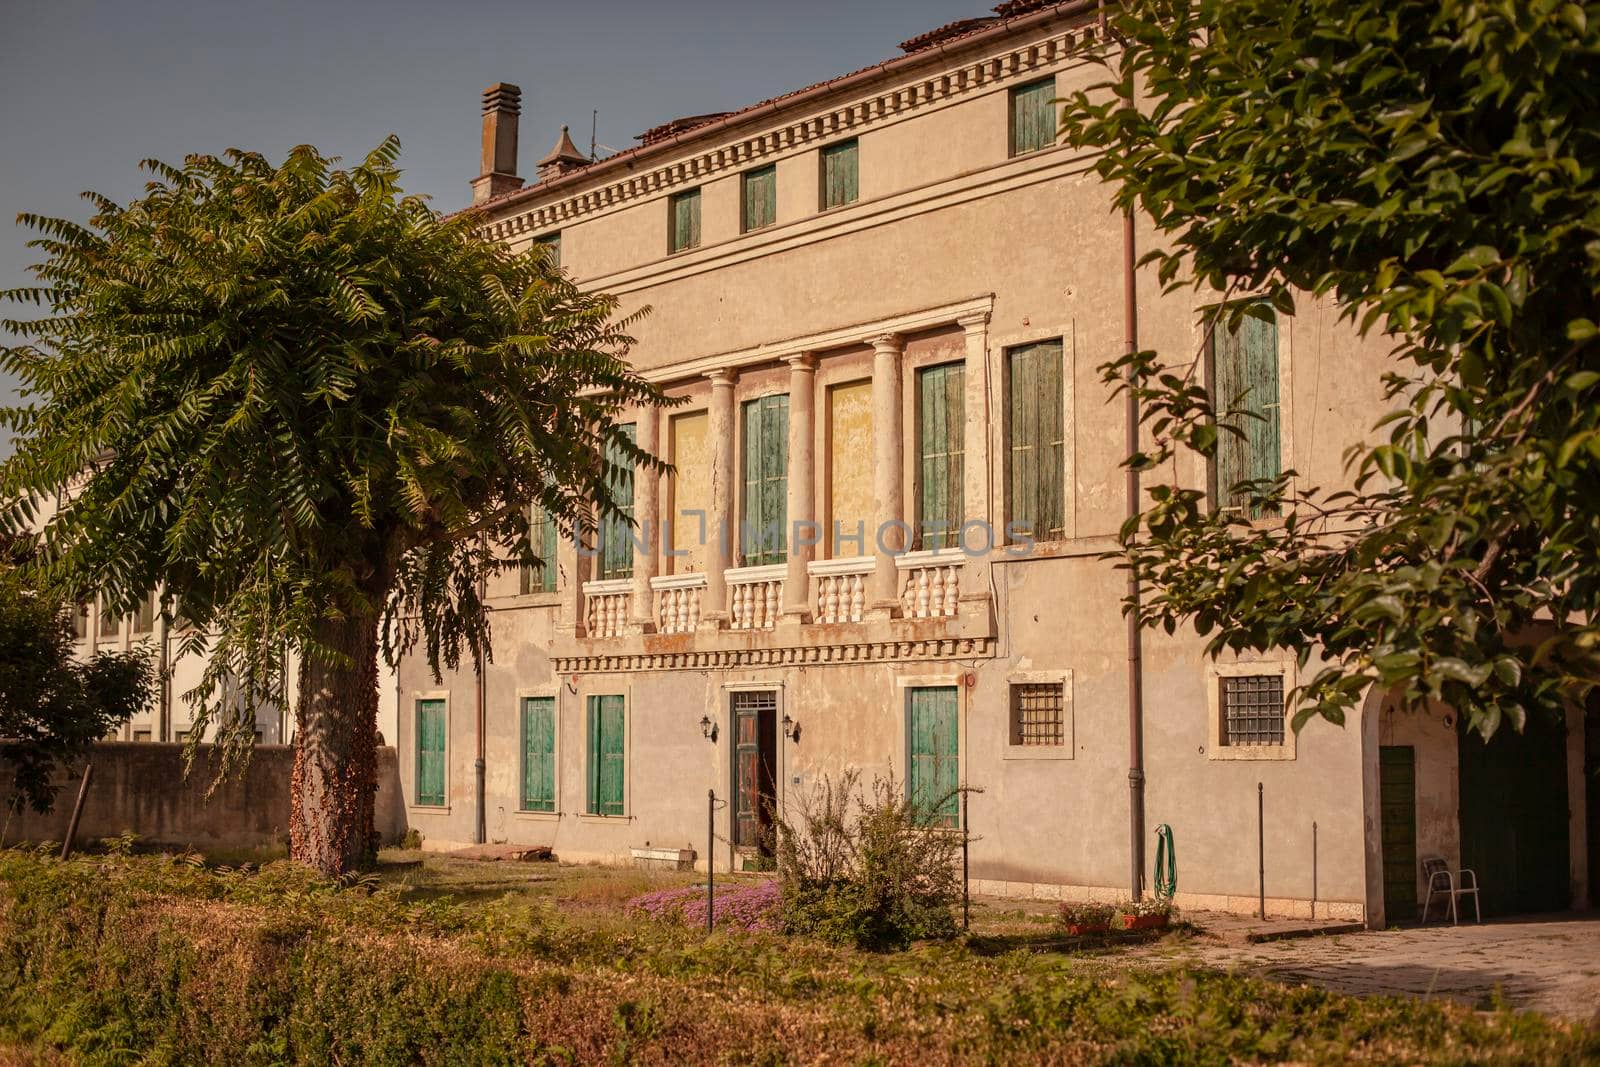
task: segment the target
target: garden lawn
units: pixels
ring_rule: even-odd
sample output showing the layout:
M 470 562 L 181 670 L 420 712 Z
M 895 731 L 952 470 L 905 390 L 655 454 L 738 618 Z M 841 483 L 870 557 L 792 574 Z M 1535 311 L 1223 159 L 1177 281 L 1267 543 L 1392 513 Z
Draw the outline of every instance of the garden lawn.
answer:
M 1023 949 L 992 955 L 987 943 L 1025 944 L 1029 926 L 1050 939 L 1049 926 L 1004 915 L 987 937 L 877 956 L 766 932 L 713 933 L 628 914 L 629 899 L 693 883 L 693 876 L 429 858 L 382 865 L 380 872 L 341 889 L 282 862 L 262 869 L 209 869 L 194 859 L 116 855 L 62 861 L 15 849 L 0 854 L 0 1055 L 92 1063 L 255 1063 L 806 1062 L 956 1063 L 1030 1060 L 1077 1063 L 1389 1062 L 1580 1063 L 1600 1058 L 1600 1035 L 1526 1013 L 1472 1011 L 1441 1003 L 1355 998 L 1206 971 L 1124 969 L 1102 959 Z

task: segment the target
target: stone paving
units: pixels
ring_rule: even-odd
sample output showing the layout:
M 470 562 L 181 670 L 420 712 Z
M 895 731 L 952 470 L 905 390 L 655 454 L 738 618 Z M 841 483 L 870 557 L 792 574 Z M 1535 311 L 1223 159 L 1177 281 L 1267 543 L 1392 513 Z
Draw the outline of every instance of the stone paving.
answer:
M 1303 982 L 1353 994 L 1394 994 L 1448 998 L 1475 1006 L 1488 1006 L 1498 997 L 1503 1004 L 1578 1019 L 1600 1018 L 1600 913 L 1576 913 L 1452 926 L 1448 924 L 1251 943 L 1246 934 L 1295 924 L 1262 923 L 1236 917 L 1187 912 L 1183 916 L 1208 932 L 1182 942 L 1171 939 L 1128 950 L 1129 957 L 1168 960 L 1188 959 L 1212 967 L 1241 970 L 1289 982 Z

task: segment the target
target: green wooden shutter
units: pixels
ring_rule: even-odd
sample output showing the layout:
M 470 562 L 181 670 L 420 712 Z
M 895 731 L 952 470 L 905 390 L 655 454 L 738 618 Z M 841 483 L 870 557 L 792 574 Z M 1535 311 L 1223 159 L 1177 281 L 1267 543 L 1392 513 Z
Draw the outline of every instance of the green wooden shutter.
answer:
M 1053 144 L 1056 133 L 1056 118 L 1053 100 L 1057 94 L 1053 76 L 1011 91 L 1011 152 L 1013 156 L 1035 151 Z
M 822 166 L 822 206 L 824 210 L 855 202 L 858 198 L 858 141 L 854 139 L 825 147 L 821 152 Z
M 526 811 L 555 812 L 555 701 L 553 697 L 523 698 L 521 712 L 522 766 L 521 809 Z
M 1220 432 L 1213 470 L 1214 497 L 1222 507 L 1244 508 L 1248 506 L 1249 492 L 1235 492 L 1235 486 L 1246 481 L 1275 479 L 1281 472 L 1281 445 L 1278 336 L 1277 318 L 1263 319 L 1252 315 L 1243 317 L 1235 329 L 1230 329 L 1225 317 L 1218 320 L 1211 338 L 1213 403 L 1223 425 L 1236 427 L 1240 433 Z
M 534 551 L 544 565 L 536 568 L 521 567 L 520 592 L 524 594 L 543 592 L 554 592 L 556 588 L 558 527 L 540 505 L 533 504 L 530 510 L 530 541 Z
M 776 169 L 774 164 L 744 174 L 742 179 L 744 194 L 743 217 L 743 230 L 749 231 L 772 225 L 776 220 Z
M 1064 537 L 1064 482 L 1063 345 L 1059 339 L 1010 349 L 1007 353 L 1007 396 L 1009 444 L 1007 455 L 1009 506 L 1008 524 L 1038 541 Z
M 909 787 L 911 800 L 938 826 L 955 827 L 959 825 L 959 737 L 957 688 L 951 687 L 913 687 L 908 691 Z
M 557 232 L 540 236 L 534 239 L 534 248 L 547 255 L 552 266 L 558 267 L 562 266 L 561 253 L 561 233 Z
M 961 524 L 964 520 L 964 433 L 965 427 L 964 364 L 958 362 L 927 368 L 918 372 L 918 450 L 919 456 L 918 537 L 920 546 L 929 549 L 949 548 L 958 543 Z
M 607 477 L 613 500 L 621 514 L 604 516 L 601 523 L 601 553 L 599 578 L 603 580 L 631 577 L 633 572 L 633 533 L 631 522 L 634 515 L 634 472 L 633 461 L 618 444 L 608 442 L 606 450 Z M 636 428 L 633 423 L 618 427 L 630 442 L 636 441 Z
M 444 700 L 423 700 L 416 703 L 416 805 L 441 806 L 445 803 L 446 714 Z
M 700 190 L 696 189 L 673 196 L 670 200 L 670 250 L 674 252 L 699 246 L 701 238 L 700 203 Z
M 743 406 L 744 424 L 743 475 L 744 488 L 741 531 L 741 554 L 743 565 L 752 566 L 782 563 L 786 560 L 787 534 L 787 467 L 788 395 L 773 395 L 745 402 Z
M 624 737 L 624 698 L 620 695 L 591 695 L 587 702 L 588 724 L 588 810 L 590 814 L 623 815 L 625 770 Z

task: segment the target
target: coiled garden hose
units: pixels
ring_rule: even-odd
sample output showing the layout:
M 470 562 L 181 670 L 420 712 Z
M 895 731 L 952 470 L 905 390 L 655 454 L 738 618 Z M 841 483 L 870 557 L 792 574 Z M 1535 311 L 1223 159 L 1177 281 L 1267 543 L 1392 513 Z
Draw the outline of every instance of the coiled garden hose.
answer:
M 1175 855 L 1174 834 L 1169 824 L 1160 824 L 1156 829 L 1157 842 L 1156 847 L 1154 879 L 1154 888 L 1157 898 L 1171 902 L 1177 887 L 1177 875 Z

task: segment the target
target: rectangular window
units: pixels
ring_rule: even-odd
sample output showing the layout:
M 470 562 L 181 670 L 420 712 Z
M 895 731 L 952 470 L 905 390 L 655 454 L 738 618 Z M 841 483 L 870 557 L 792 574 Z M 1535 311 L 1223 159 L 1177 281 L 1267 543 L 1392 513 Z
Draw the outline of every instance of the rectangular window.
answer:
M 1010 744 L 1014 746 L 1061 746 L 1065 744 L 1065 704 L 1063 683 L 1013 683 L 1010 687 Z
M 186 743 L 190 736 L 190 730 L 180 730 L 176 732 L 175 737 L 176 742 L 181 743 Z
M 825 210 L 853 203 L 858 199 L 858 140 L 852 139 L 825 147 L 821 151 L 821 208 Z
M 445 801 L 446 737 L 446 703 L 442 698 L 416 701 L 416 771 L 415 804 L 421 806 L 443 806 Z
M 117 637 L 120 633 L 121 625 L 121 620 L 114 610 L 102 602 L 102 606 L 98 624 L 98 635 L 101 639 Z
M 142 600 L 134 617 L 131 633 L 137 635 L 148 634 L 152 632 L 156 615 L 156 595 L 153 591 Z
M 909 688 L 907 696 L 909 771 L 908 787 L 910 799 L 935 826 L 953 828 L 959 826 L 960 796 L 958 705 L 958 692 L 955 686 Z
M 1007 453 L 1008 525 L 1012 531 L 1039 540 L 1054 540 L 1065 536 L 1064 481 L 1063 347 L 1060 339 L 1007 349 L 1007 427 L 1009 438 Z
M 700 190 L 696 189 L 669 198 L 669 251 L 673 253 L 700 246 L 701 232 Z
M 744 430 L 743 480 L 744 488 L 741 522 L 741 556 L 744 567 L 782 563 L 786 560 L 787 530 L 786 507 L 787 477 L 788 395 L 773 395 L 745 402 L 743 406 Z
M 873 480 L 872 449 L 873 422 L 870 379 L 831 386 L 828 390 L 829 447 L 827 452 L 828 520 L 830 527 L 824 534 L 828 557 L 832 558 L 870 555 L 872 551 Z
M 70 609 L 74 637 L 79 640 L 88 639 L 92 606 L 87 602 L 80 602 L 74 604 Z
M 776 220 L 776 168 L 774 164 L 742 174 L 743 202 L 742 231 L 747 232 L 773 225 Z
M 1285 738 L 1285 714 L 1284 677 L 1280 674 L 1225 676 L 1218 678 L 1221 715 L 1220 743 L 1225 746 L 1262 746 L 1283 745 Z
M 703 573 L 706 568 L 708 544 L 714 543 L 716 535 L 708 529 L 708 517 L 712 508 L 708 436 L 709 420 L 707 412 L 699 411 L 672 417 L 670 424 L 670 453 L 674 467 L 671 482 L 672 499 L 670 540 L 673 553 L 684 553 L 669 558 L 674 574 Z
M 964 364 L 957 362 L 923 369 L 917 374 L 918 522 L 917 537 L 920 548 L 939 549 L 957 546 L 964 517 L 964 433 L 965 429 Z
M 522 774 L 521 810 L 537 812 L 555 812 L 555 697 L 524 697 L 521 703 Z
M 521 567 L 520 592 L 525 595 L 532 593 L 547 593 L 556 591 L 558 525 L 539 504 L 532 504 L 530 511 L 530 540 L 533 550 L 542 562 L 540 567 Z
M 1011 155 L 1016 156 L 1039 150 L 1053 144 L 1056 136 L 1056 114 L 1053 102 L 1056 95 L 1055 79 L 1051 77 L 1012 90 L 1010 94 L 1010 133 Z
M 561 253 L 561 233 L 557 231 L 534 238 L 533 248 L 545 254 L 548 258 L 551 266 L 558 267 L 562 266 Z
M 624 698 L 620 695 L 590 695 L 587 701 L 588 756 L 587 761 L 587 810 L 589 814 L 615 816 L 624 815 Z
M 132 740 L 135 742 L 150 742 L 152 739 L 152 731 L 149 729 L 137 729 L 133 731 Z
M 630 523 L 633 517 L 634 470 L 632 458 L 626 454 L 620 444 L 608 442 L 606 449 L 606 477 L 613 501 L 620 514 L 608 514 L 601 519 L 599 573 L 600 580 L 628 578 L 633 574 L 633 529 Z M 625 424 L 618 428 L 630 442 L 636 441 L 634 424 Z
M 1279 381 L 1279 344 L 1277 319 L 1269 307 L 1259 310 L 1266 318 L 1247 313 L 1234 328 L 1229 325 L 1226 311 L 1220 309 L 1208 348 L 1211 398 L 1222 426 L 1210 472 L 1212 496 L 1220 508 L 1249 509 L 1251 493 L 1237 489 L 1244 482 L 1275 480 L 1282 472 Z

